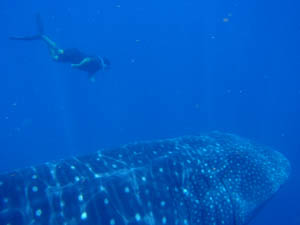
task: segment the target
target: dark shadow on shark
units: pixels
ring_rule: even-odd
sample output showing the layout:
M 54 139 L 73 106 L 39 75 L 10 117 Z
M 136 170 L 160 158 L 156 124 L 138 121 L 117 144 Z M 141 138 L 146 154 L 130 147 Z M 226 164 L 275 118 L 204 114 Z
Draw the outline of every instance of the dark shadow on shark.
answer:
M 161 225 L 165 224 L 174 225 L 239 225 L 248 224 L 251 219 L 260 207 L 277 192 L 281 185 L 287 180 L 290 170 L 290 165 L 287 159 L 279 153 L 268 148 L 258 145 L 234 135 L 216 132 L 203 136 L 188 136 L 165 140 L 136 143 L 125 145 L 115 149 L 101 150 L 91 155 L 53 162 L 0 175 L 0 225 L 128 225 Z

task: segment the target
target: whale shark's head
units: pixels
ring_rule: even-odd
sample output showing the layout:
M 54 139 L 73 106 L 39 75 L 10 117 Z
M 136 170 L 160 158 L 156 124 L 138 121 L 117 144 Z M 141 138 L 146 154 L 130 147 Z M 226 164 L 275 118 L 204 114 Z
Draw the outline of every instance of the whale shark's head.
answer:
M 291 169 L 289 161 L 280 153 L 271 149 L 267 148 L 245 141 L 246 140 L 239 141 L 237 137 L 232 137 L 232 138 L 236 144 L 232 144 L 230 149 L 227 153 L 225 168 L 218 176 L 229 194 L 232 204 L 235 223 L 233 224 L 247 224 L 256 213 L 264 204 L 268 200 L 277 192 L 281 185 L 285 183 L 288 178 Z
M 182 140 L 182 149 L 193 149 L 187 152 L 191 155 L 191 159 L 195 159 L 197 163 L 190 172 L 183 173 L 186 182 L 187 174 L 190 174 L 190 183 L 182 185 L 194 195 L 188 195 L 187 201 L 191 210 L 191 218 L 192 224 L 215 225 L 246 225 L 274 194 L 287 179 L 290 172 L 290 165 L 288 160 L 280 153 L 269 148 L 253 143 L 250 141 L 231 134 L 226 134 L 218 132 L 214 132 L 206 136 L 188 137 Z M 180 160 L 185 160 L 181 157 Z

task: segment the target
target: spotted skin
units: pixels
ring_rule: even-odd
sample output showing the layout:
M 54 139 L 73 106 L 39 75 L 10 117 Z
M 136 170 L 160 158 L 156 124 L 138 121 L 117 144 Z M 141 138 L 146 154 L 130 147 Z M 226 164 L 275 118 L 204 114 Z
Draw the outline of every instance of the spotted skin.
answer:
M 0 225 L 7 225 L 161 225 L 165 224 L 174 225 L 240 225 L 247 224 L 261 205 L 272 196 L 287 179 L 290 169 L 289 163 L 280 153 L 257 145 L 234 135 L 215 132 L 205 136 L 189 136 L 157 141 L 128 144 L 116 149 L 100 150 L 94 154 L 46 164 L 0 175 Z

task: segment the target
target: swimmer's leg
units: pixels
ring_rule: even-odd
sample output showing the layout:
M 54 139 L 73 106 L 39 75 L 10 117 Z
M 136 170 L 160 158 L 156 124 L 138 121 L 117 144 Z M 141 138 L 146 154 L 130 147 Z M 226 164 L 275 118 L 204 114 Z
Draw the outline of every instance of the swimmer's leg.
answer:
M 49 37 L 44 34 L 44 27 L 41 18 L 39 14 L 36 15 L 36 19 L 37 33 L 39 34 L 28 36 L 12 36 L 8 39 L 13 40 L 21 40 L 28 41 L 37 40 L 41 40 L 45 42 L 49 50 L 51 56 L 54 60 L 58 60 L 59 56 L 59 55 L 64 53 L 63 49 L 58 48 L 55 42 L 50 39 Z
M 49 52 L 51 56 L 54 60 L 58 60 L 59 56 L 59 55 L 64 53 L 63 49 L 58 48 L 55 42 L 51 40 L 48 36 L 44 35 L 34 35 L 32 36 L 12 36 L 8 38 L 11 40 L 19 40 L 28 41 L 37 40 L 41 40 L 45 42 L 49 50 Z
M 55 60 L 58 60 L 59 56 L 60 55 L 64 53 L 64 50 L 59 48 L 60 47 L 57 47 L 56 43 L 49 38 L 49 37 L 45 35 L 41 35 L 41 39 L 45 42 L 48 47 L 51 57 Z
M 57 44 L 47 36 L 44 33 L 44 27 L 40 14 L 37 14 L 36 16 L 36 20 L 37 30 L 40 35 L 42 40 L 45 42 L 48 47 L 51 56 L 54 60 L 58 60 L 59 56 L 59 55 L 64 53 L 63 49 L 59 49 L 61 48 L 57 47 Z
M 63 50 L 57 47 L 57 44 L 47 36 L 44 33 L 44 26 L 39 13 L 36 16 L 36 20 L 37 30 L 40 36 L 41 40 L 43 40 L 46 44 L 49 50 L 51 56 L 54 60 L 58 60 L 59 54 L 63 54 Z

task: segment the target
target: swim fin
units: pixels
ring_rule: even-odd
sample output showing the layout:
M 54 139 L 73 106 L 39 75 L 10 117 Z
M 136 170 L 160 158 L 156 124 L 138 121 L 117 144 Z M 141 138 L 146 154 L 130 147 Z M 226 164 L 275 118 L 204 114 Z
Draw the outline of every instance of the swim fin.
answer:
M 10 36 L 9 39 L 12 40 L 22 40 L 26 41 L 35 40 L 39 40 L 41 39 L 41 35 L 34 35 L 30 36 Z
M 39 35 L 43 35 L 44 33 L 44 28 L 42 20 L 40 14 L 38 14 L 40 13 L 36 14 L 36 19 L 37 31 Z
M 26 36 L 12 36 L 8 38 L 11 40 L 25 40 L 23 41 L 37 40 L 41 39 L 41 37 L 44 33 L 44 28 L 41 18 L 40 14 L 38 14 L 40 13 L 36 14 L 36 19 L 37 33 L 36 35 Z

